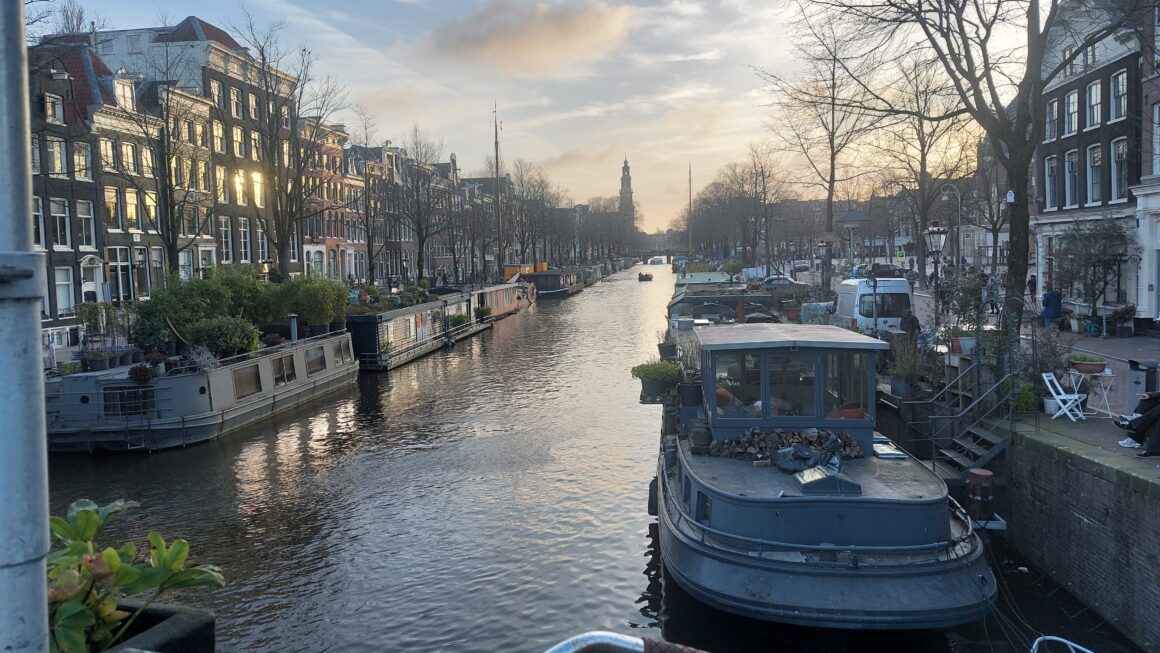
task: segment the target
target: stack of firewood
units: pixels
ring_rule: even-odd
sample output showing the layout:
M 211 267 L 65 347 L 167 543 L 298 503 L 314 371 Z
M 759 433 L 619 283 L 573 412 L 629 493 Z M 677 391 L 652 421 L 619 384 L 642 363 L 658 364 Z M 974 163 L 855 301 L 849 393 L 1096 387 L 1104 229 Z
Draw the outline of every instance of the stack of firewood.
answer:
M 782 429 L 766 432 L 753 427 L 734 440 L 712 442 L 709 454 L 713 456 L 751 460 L 767 460 L 773 458 L 777 450 L 801 444 L 815 451 L 822 451 L 832 432 L 825 429 L 786 430 Z M 859 458 L 864 455 L 856 440 L 843 433 L 837 433 L 842 445 L 841 454 L 843 459 Z

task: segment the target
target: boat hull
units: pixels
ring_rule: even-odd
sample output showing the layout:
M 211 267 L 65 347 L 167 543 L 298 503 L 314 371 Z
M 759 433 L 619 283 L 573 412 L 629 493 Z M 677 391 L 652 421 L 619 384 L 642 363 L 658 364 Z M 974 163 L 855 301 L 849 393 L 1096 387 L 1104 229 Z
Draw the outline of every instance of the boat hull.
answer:
M 570 288 L 559 288 L 561 289 L 547 290 L 537 290 L 536 296 L 538 300 L 546 300 L 565 299 L 572 293 Z
M 943 629 L 979 620 L 985 616 L 994 602 L 996 587 L 977 534 L 971 536 L 969 552 L 957 558 L 889 568 L 763 560 L 714 547 L 677 529 L 672 497 L 661 474 L 659 528 L 660 550 L 665 568 L 682 589 L 704 604 L 749 618 L 802 626 L 845 629 L 888 630 Z

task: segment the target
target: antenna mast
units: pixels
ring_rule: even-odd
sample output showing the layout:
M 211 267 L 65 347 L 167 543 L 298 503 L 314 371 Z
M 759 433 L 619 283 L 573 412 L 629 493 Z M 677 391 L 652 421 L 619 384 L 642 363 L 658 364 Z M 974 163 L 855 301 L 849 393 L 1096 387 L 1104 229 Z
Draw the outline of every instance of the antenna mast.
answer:
M 503 264 L 503 251 L 504 247 L 501 202 L 500 171 L 500 165 L 498 135 L 498 122 L 497 105 L 493 104 L 494 153 L 495 157 L 495 205 L 497 224 L 497 241 L 496 262 L 497 278 L 503 280 L 504 273 Z

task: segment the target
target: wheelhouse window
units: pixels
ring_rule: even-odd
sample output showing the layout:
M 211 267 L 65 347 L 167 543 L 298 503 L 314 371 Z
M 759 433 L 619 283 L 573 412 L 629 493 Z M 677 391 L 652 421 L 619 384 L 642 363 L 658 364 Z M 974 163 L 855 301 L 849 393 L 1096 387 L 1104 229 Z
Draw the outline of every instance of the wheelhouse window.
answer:
M 291 353 L 290 355 L 276 357 L 272 362 L 272 368 L 275 386 L 281 386 L 296 380 L 296 374 L 294 357 Z
M 770 404 L 768 411 L 769 416 L 799 415 L 806 416 L 817 416 L 815 389 L 815 382 L 817 375 L 817 356 L 813 354 L 789 353 L 777 353 L 768 355 L 767 361 Z
M 260 373 L 258 364 L 254 364 L 239 368 L 233 371 L 233 377 L 235 394 L 235 398 L 239 400 L 260 393 L 262 390 Z
M 725 353 L 716 355 L 715 361 L 716 391 L 715 396 L 717 416 L 729 418 L 760 418 L 762 409 L 760 402 L 762 396 L 760 358 L 755 355 Z
M 712 499 L 709 495 L 698 491 L 698 502 L 696 514 L 696 518 L 697 522 L 706 525 L 711 525 Z
M 305 351 L 307 375 L 311 376 L 326 369 L 324 346 L 320 345 L 319 346 L 310 348 Z
M 823 389 L 823 408 L 826 419 L 865 419 L 869 417 L 867 402 L 870 397 L 870 383 L 871 357 L 864 353 L 849 353 L 837 352 L 825 354 L 825 373 Z

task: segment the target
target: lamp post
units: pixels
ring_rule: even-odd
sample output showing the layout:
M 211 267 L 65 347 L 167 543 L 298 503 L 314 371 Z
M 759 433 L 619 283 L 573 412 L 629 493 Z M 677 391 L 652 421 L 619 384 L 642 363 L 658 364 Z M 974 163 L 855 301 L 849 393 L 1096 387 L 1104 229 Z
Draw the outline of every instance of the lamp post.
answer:
M 961 227 L 961 193 L 957 187 L 951 183 L 945 183 L 939 188 L 942 192 L 942 201 L 949 201 L 952 192 L 956 199 L 956 225 L 955 230 L 956 234 L 955 247 L 955 257 L 954 261 L 956 265 L 960 264 L 962 256 Z
M 939 321 L 939 297 L 940 293 L 939 276 L 939 258 L 943 249 L 947 233 L 947 229 L 938 225 L 937 221 L 933 221 L 925 233 L 927 249 L 933 260 L 934 290 L 934 337 L 936 350 L 938 345 Z

